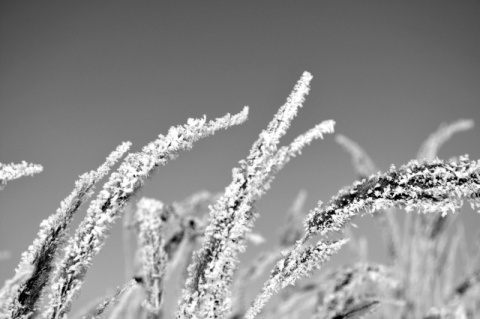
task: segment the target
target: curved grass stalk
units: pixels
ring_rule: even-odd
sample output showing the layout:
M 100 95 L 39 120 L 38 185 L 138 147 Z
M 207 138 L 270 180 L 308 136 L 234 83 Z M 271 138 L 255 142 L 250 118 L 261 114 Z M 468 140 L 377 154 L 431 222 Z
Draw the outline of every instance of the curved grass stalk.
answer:
M 462 156 L 458 163 L 454 162 L 446 163 L 441 160 L 420 163 L 414 160 L 397 170 L 393 165 L 388 172 L 370 176 L 361 182 L 356 182 L 353 186 L 342 191 L 325 206 L 322 203 L 310 213 L 305 222 L 306 234 L 301 241 L 303 243 L 316 234 L 325 235 L 333 231 L 341 230 L 345 224 L 352 216 L 363 214 L 365 209 L 369 213 L 382 209 L 397 207 L 410 211 L 417 208 L 422 213 L 439 212 L 446 215 L 448 211 L 453 212 L 463 205 L 463 201 L 468 200 L 475 207 L 480 207 L 480 162 L 470 161 L 467 156 Z

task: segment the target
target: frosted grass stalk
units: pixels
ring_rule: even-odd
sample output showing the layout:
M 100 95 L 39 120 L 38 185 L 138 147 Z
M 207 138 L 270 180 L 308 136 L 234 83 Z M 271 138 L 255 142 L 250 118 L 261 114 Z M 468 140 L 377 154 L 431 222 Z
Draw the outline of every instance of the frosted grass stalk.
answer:
M 279 245 L 268 251 L 260 253 L 247 267 L 240 270 L 234 279 L 232 288 L 235 299 L 233 317 L 243 317 L 248 307 L 246 292 L 247 286 L 260 276 L 266 269 L 269 265 L 282 258 L 282 250 L 289 248 L 303 235 L 303 208 L 307 195 L 306 190 L 301 190 L 290 207 L 288 209 L 286 215 L 286 221 L 279 237 Z M 285 300 L 291 296 L 283 289 L 283 296 Z
M 331 199 L 325 207 L 321 202 L 309 215 L 305 223 L 306 234 L 302 240 L 304 242 L 316 234 L 322 235 L 341 230 L 348 221 L 355 215 L 363 214 L 365 209 L 369 213 L 382 209 L 393 207 L 403 208 L 408 211 L 416 209 L 424 213 L 439 212 L 446 214 L 462 206 L 464 200 L 468 200 L 474 207 L 480 207 L 480 161 L 470 161 L 467 156 L 461 156 L 459 163 L 453 162 L 447 163 L 438 159 L 431 162 L 419 162 L 414 160 L 403 166 L 397 170 L 393 165 L 387 173 L 379 173 L 359 182 L 355 182 L 353 186 L 342 191 Z
M 349 240 L 342 239 L 334 242 L 326 242 L 320 241 L 313 245 L 308 246 L 302 250 L 294 249 L 290 250 L 284 258 L 277 262 L 269 278 L 264 284 L 262 289 L 253 302 L 246 314 L 244 319 L 253 319 L 263 308 L 272 295 L 288 285 L 293 285 L 295 281 L 302 277 L 310 276 L 314 270 L 318 269 Z
M 187 125 L 171 127 L 166 136 L 161 135 L 154 141 L 145 146 L 141 152 L 129 154 L 116 172 L 112 173 L 109 179 L 97 197 L 91 204 L 87 211 L 87 215 L 77 230 L 73 239 L 69 242 L 64 259 L 59 262 L 53 282 L 50 306 L 44 314 L 44 318 L 65 318 L 66 314 L 70 309 L 73 298 L 79 293 L 85 274 L 92 263 L 93 257 L 97 255 L 102 247 L 115 220 L 122 215 L 123 210 L 133 196 L 142 186 L 150 175 L 160 166 L 176 158 L 179 151 L 190 149 L 195 141 L 207 136 L 212 135 L 215 131 L 243 123 L 247 117 L 248 109 L 246 106 L 241 113 L 231 116 L 230 114 L 207 123 L 205 118 L 201 119 L 189 119 Z
M 445 263 L 441 261 L 441 250 L 439 245 L 446 240 L 452 241 L 448 238 L 447 229 L 453 222 L 452 215 L 439 214 L 416 214 L 407 216 L 411 220 L 409 232 L 408 249 L 410 249 L 409 258 L 404 259 L 404 267 L 407 282 L 405 294 L 407 299 L 415 306 L 411 308 L 415 316 L 422 316 L 433 305 L 440 304 L 444 299 L 431 292 L 438 291 L 434 287 L 438 282 L 440 278 L 446 278 L 438 273 L 443 272 L 448 276 L 449 270 L 445 270 Z M 458 120 L 450 124 L 443 124 L 433 133 L 426 140 L 422 145 L 417 155 L 417 159 L 421 161 L 430 161 L 434 160 L 440 149 L 455 134 L 473 128 L 474 124 L 473 120 Z M 417 305 L 414 301 L 419 295 L 424 296 L 424 302 Z M 444 286 L 443 289 L 449 289 Z M 443 281 L 448 283 L 448 280 Z
M 96 183 L 108 173 L 110 169 L 128 150 L 131 144 L 130 142 L 124 142 L 115 149 L 107 158 L 105 162 L 96 171 L 92 171 L 81 175 L 79 180 L 76 181 L 74 190 L 61 203 L 55 214 L 51 215 L 40 224 L 40 230 L 37 237 L 27 251 L 22 254 L 22 259 L 16 270 L 16 276 L 23 277 L 23 284 L 19 286 L 18 290 L 8 297 L 8 303 L 5 316 L 13 318 L 18 318 L 31 315 L 34 311 L 44 288 L 50 278 L 54 265 L 55 258 L 58 257 L 58 251 L 63 245 L 68 235 L 69 226 L 74 214 L 84 202 L 88 200 Z M 25 272 L 30 272 L 30 276 L 25 277 Z
M 437 155 L 439 150 L 454 134 L 474 128 L 474 121 L 469 119 L 461 119 L 449 124 L 443 124 L 433 133 L 429 137 L 422 145 L 418 153 L 417 158 L 418 160 L 433 161 Z M 419 223 L 421 228 L 426 230 L 417 236 L 416 240 L 428 240 L 432 241 L 443 233 L 445 227 L 449 220 L 448 218 L 441 218 L 446 216 L 441 216 L 437 214 L 435 215 L 425 215 L 427 216 L 420 215 L 415 221 Z
M 422 145 L 418 153 L 417 158 L 418 160 L 433 161 L 437 155 L 439 150 L 454 134 L 474 128 L 474 121 L 470 119 L 461 119 L 449 124 L 443 124 L 433 133 L 429 137 Z M 432 240 L 443 233 L 444 227 L 448 220 L 447 218 L 441 218 L 447 216 L 440 216 L 436 215 L 419 216 L 416 221 L 419 222 L 422 229 L 427 229 L 421 237 L 416 239 L 423 240 Z M 427 238 L 425 238 L 425 234 L 427 234 Z
M 461 119 L 449 124 L 442 124 L 437 131 L 431 134 L 427 140 L 423 144 L 418 152 L 417 159 L 422 160 L 430 161 L 434 160 L 437 155 L 438 151 L 444 143 L 448 141 L 454 134 L 474 128 L 474 121 L 470 119 Z
M 142 258 L 142 273 L 144 287 L 147 295 L 144 305 L 148 312 L 150 318 L 156 318 L 160 313 L 163 302 L 164 286 L 164 280 L 166 273 L 166 265 L 168 260 L 168 256 L 164 249 L 164 233 L 163 229 L 171 214 L 162 202 L 153 199 L 143 198 L 137 204 L 137 210 L 135 214 L 135 218 L 138 230 L 138 243 Z
M 461 156 L 459 162 L 446 163 L 438 159 L 430 163 L 413 161 L 397 170 L 393 165 L 388 172 L 371 176 L 361 182 L 355 182 L 353 186 L 342 191 L 337 195 L 325 206 L 320 201 L 318 206 L 310 212 L 304 224 L 306 232 L 302 239 L 298 241 L 295 247 L 286 253 L 284 258 L 277 263 L 277 267 L 287 264 L 289 260 L 297 260 L 302 251 L 302 245 L 315 235 L 326 235 L 336 231 L 340 231 L 353 216 L 362 214 L 366 211 L 371 213 L 381 209 L 386 209 L 394 206 L 410 210 L 417 209 L 421 212 L 435 212 L 440 211 L 445 214 L 449 211 L 453 211 L 462 205 L 464 199 L 469 200 L 472 206 L 480 207 L 480 163 L 468 160 L 468 156 Z M 280 284 L 274 276 L 280 272 L 275 269 L 247 314 L 246 319 L 253 319 Z M 342 245 L 337 245 L 325 255 L 334 254 Z M 285 281 L 281 279 L 282 285 L 287 285 Z
M 229 289 L 240 252 L 244 251 L 246 234 L 251 228 L 255 219 L 254 204 L 268 189 L 275 173 L 279 170 L 293 157 L 300 152 L 301 148 L 312 140 L 333 131 L 333 121 L 324 122 L 295 140 L 289 145 L 278 150 L 277 146 L 281 137 L 285 134 L 309 90 L 309 85 L 312 75 L 305 71 L 288 98 L 286 103 L 281 107 L 267 127 L 260 135 L 258 140 L 254 143 L 246 160 L 241 160 L 239 168 L 233 169 L 233 181 L 226 189 L 224 194 L 210 210 L 210 221 L 205 233 L 205 237 L 202 247 L 195 254 L 193 263 L 189 268 L 189 274 L 176 317 L 181 318 L 223 318 L 231 312 L 231 293 Z
M 6 319 L 12 316 L 5 311 L 7 311 L 6 306 L 13 302 L 14 296 L 18 295 L 19 290 L 31 276 L 32 272 L 31 269 L 25 269 L 25 270 L 17 272 L 14 277 L 5 281 L 4 285 L 0 291 L 0 312 L 1 310 L 0 318 Z
M 398 259 L 401 247 L 399 230 L 397 221 L 394 215 L 394 209 L 386 209 L 388 210 L 374 212 L 373 215 L 380 229 L 386 245 L 389 256 L 389 260 L 393 263 Z M 351 154 L 352 160 L 352 164 L 360 180 L 379 172 L 375 164 L 368 154 L 355 142 L 343 135 L 338 134 L 335 139 L 337 143 L 341 145 L 347 152 Z
M 315 310 L 313 319 L 324 319 L 347 318 L 373 311 L 375 307 L 381 302 L 379 296 L 371 296 L 365 288 L 368 283 L 375 284 L 375 286 L 384 286 L 390 288 L 394 288 L 398 286 L 399 282 L 393 278 L 390 270 L 382 265 L 360 263 L 340 270 L 332 277 L 324 283 L 324 286 L 329 286 L 329 288 L 325 293 L 325 297 Z
M 136 284 L 135 280 L 132 279 L 122 286 L 117 288 L 113 296 L 105 298 L 90 314 L 85 315 L 82 319 L 98 319 L 103 317 L 103 313 L 107 312 L 110 309 L 118 303 L 124 294 L 133 288 Z
M 0 191 L 4 188 L 8 181 L 12 180 L 17 179 L 24 176 L 30 176 L 42 172 L 43 168 L 41 165 L 35 164 L 30 164 L 24 161 L 19 164 L 13 164 L 15 163 L 8 164 L 4 164 L 0 163 Z

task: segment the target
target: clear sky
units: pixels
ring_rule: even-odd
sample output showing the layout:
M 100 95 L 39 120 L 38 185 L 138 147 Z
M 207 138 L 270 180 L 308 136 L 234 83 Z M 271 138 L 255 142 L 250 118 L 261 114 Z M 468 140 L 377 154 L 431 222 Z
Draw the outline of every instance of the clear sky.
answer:
M 231 168 L 247 155 L 251 145 L 283 102 L 304 70 L 314 74 L 310 95 L 283 142 L 287 142 L 323 120 L 335 119 L 336 131 L 357 141 L 372 157 L 380 169 L 385 170 L 392 164 L 400 165 L 415 157 L 422 141 L 442 123 L 469 117 L 480 123 L 480 3 L 476 1 L 183 1 L 5 1 L 0 1 L 0 163 L 27 161 L 44 165 L 44 173 L 10 182 L 0 194 L 0 250 L 11 250 L 12 259 L 0 263 L 0 283 L 11 276 L 21 254 L 35 238 L 40 222 L 55 211 L 61 202 L 71 191 L 78 176 L 99 166 L 110 152 L 123 141 L 130 140 L 135 152 L 173 125 L 185 123 L 189 117 L 216 117 L 240 111 L 245 104 L 251 106 L 248 122 L 203 140 L 160 171 L 144 188 L 142 195 L 157 198 L 167 203 L 181 199 L 198 190 L 221 191 L 231 182 Z M 300 189 L 306 189 L 309 195 L 305 208 L 312 209 L 318 200 L 326 201 L 340 189 L 356 180 L 349 157 L 334 141 L 334 136 L 326 136 L 325 140 L 315 142 L 281 171 L 267 194 L 258 204 L 260 216 L 256 228 L 270 242 L 250 250 L 242 260 L 272 245 L 286 210 Z M 79 304 L 104 293 L 107 287 L 115 287 L 123 282 L 123 262 L 120 231 L 117 226 L 89 272 Z M 472 159 L 480 159 L 479 129 L 475 128 L 453 138 L 439 153 L 442 158 L 469 153 Z M 374 244 L 378 232 L 370 221 L 362 219 L 358 233 L 371 239 L 370 253 L 374 259 L 382 259 L 381 244 Z M 480 216 L 465 207 L 461 218 L 466 224 L 466 236 L 472 238 L 480 225 Z M 332 263 L 345 262 L 349 256 L 343 251 Z M 77 223 L 85 216 L 82 209 L 75 218 Z

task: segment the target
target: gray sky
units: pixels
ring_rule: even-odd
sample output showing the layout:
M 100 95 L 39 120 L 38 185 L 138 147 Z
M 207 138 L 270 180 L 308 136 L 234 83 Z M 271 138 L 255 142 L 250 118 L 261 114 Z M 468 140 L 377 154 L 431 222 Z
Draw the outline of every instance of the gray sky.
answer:
M 13 258 L 0 263 L 0 283 L 11 276 L 21 254 L 35 238 L 40 222 L 56 210 L 61 200 L 70 193 L 78 176 L 99 166 L 110 152 L 123 141 L 132 141 L 135 152 L 173 125 L 182 124 L 191 116 L 212 118 L 240 111 L 245 104 L 250 106 L 249 122 L 197 143 L 191 151 L 182 154 L 149 181 L 142 194 L 168 202 L 181 199 L 198 190 L 222 191 L 230 182 L 232 168 L 247 155 L 251 145 L 285 99 L 304 70 L 310 71 L 314 76 L 308 98 L 286 137 L 284 143 L 327 118 L 337 120 L 336 131 L 358 141 L 382 170 L 414 158 L 423 140 L 442 123 L 469 117 L 480 123 L 480 1 L 414 1 L 155 1 L 135 2 L 113 1 L 1 1 L 0 6 L 0 163 L 27 161 L 42 164 L 44 173 L 12 182 L 0 193 L 0 250 L 10 249 Z M 260 215 L 256 229 L 264 234 L 270 243 L 250 249 L 243 259 L 275 243 L 276 228 L 282 225 L 284 213 L 301 188 L 308 190 L 307 210 L 313 208 L 318 200 L 326 201 L 342 187 L 351 184 L 355 178 L 348 155 L 334 142 L 333 136 L 326 136 L 325 140 L 315 142 L 279 174 L 268 193 L 258 204 Z M 85 287 L 78 303 L 82 304 L 123 282 L 123 262 L 120 231 L 117 226 L 87 276 Z M 474 160 L 480 157 L 478 146 L 479 130 L 475 129 L 452 138 L 439 154 L 443 158 L 469 153 Z M 362 218 L 358 232 L 371 240 L 370 254 L 381 261 L 383 247 L 372 242 L 379 237 L 369 218 Z M 472 238 L 480 223 L 478 216 L 467 207 L 460 218 L 467 223 L 466 234 Z M 332 263 L 348 261 L 348 252 L 342 252 Z M 77 224 L 85 214 L 83 209 L 76 217 Z

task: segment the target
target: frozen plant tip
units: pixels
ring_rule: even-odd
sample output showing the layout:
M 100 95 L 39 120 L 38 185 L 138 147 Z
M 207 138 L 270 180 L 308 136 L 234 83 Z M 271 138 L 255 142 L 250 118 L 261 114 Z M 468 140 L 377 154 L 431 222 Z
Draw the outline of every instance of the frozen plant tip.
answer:
M 24 161 L 19 164 L 13 164 L 15 163 L 8 164 L 4 164 L 0 163 L 0 190 L 2 190 L 8 181 L 20 178 L 20 177 L 32 175 L 42 172 L 43 168 L 41 165 L 35 164 L 30 164 Z

